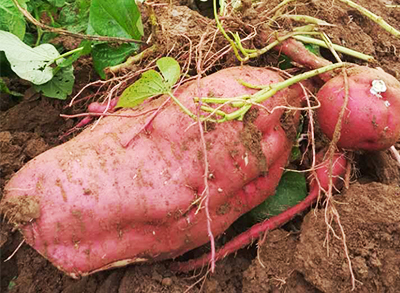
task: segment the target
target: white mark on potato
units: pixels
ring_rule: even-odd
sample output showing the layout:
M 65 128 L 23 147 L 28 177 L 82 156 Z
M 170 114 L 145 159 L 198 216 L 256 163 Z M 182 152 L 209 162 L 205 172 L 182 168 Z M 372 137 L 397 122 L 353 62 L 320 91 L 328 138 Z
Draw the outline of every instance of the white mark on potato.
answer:
M 135 180 L 137 178 L 137 174 L 135 174 L 132 178 L 132 180 Z
M 223 189 L 221 188 L 219 188 L 216 190 L 220 193 L 224 192 L 223 191 Z
M 381 93 L 386 92 L 387 88 L 385 82 L 382 80 L 373 80 L 372 82 L 372 86 L 370 90 L 371 94 L 372 94 L 378 97 L 378 98 L 382 98 Z
M 242 156 L 243 159 L 245 163 L 245 166 L 247 166 L 249 162 L 248 153 L 247 152 L 243 155 L 245 156 Z
M 384 101 L 385 106 L 388 107 L 390 106 L 390 102 L 388 101 Z
M 154 236 L 156 234 L 154 230 L 152 233 Z

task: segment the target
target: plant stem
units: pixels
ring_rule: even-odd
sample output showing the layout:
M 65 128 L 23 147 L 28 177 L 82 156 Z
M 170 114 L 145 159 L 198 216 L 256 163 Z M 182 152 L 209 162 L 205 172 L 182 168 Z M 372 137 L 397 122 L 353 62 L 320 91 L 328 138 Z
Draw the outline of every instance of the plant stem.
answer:
M 348 48 L 339 45 L 333 44 L 332 43 L 333 48 L 337 51 L 356 58 L 366 61 L 371 62 L 375 60 L 372 56 L 364 54 Z M 309 37 L 298 35 L 294 36 L 293 37 L 293 38 L 299 41 L 306 43 L 308 43 L 317 45 L 321 47 L 328 48 L 327 44 L 324 41 Z
M 360 13 L 367 17 L 379 25 L 384 29 L 395 36 L 395 37 L 400 38 L 400 31 L 394 28 L 389 24 L 381 17 L 375 14 L 350 0 L 339 0 L 339 1 L 348 5 L 353 8 L 357 9 Z
M 293 77 L 281 82 L 275 84 L 271 84 L 268 88 L 261 90 L 253 95 L 249 100 L 243 102 L 243 106 L 238 110 L 228 114 L 222 119 L 217 122 L 223 122 L 236 119 L 241 119 L 245 114 L 251 107 L 253 103 L 261 103 L 274 95 L 279 91 L 292 85 L 299 82 L 315 76 L 338 68 L 346 65 L 346 63 L 336 63 L 321 68 L 306 72 L 302 74 Z
M 213 6 L 214 16 L 216 23 L 217 27 L 219 30 L 228 41 L 230 44 L 235 54 L 235 55 L 240 62 L 247 61 L 249 58 L 247 56 L 244 58 L 241 57 L 238 51 L 235 43 L 227 34 L 223 28 L 221 22 L 220 22 L 217 10 L 217 0 L 213 0 Z
M 77 52 L 83 51 L 84 47 L 79 47 L 75 49 L 74 49 L 63 54 L 62 54 L 56 58 L 54 59 L 52 63 L 56 62 L 58 60 L 69 56 Z
M 300 22 L 305 22 L 305 23 L 321 25 L 328 26 L 335 26 L 323 20 L 306 15 L 291 15 L 285 14 L 280 16 L 283 18 L 285 18 L 294 20 Z
M 197 116 L 195 115 L 188 109 L 175 97 L 171 91 L 167 92 L 164 94 L 168 94 L 174 101 L 184 112 L 185 113 L 190 116 L 190 117 L 196 121 L 197 120 Z

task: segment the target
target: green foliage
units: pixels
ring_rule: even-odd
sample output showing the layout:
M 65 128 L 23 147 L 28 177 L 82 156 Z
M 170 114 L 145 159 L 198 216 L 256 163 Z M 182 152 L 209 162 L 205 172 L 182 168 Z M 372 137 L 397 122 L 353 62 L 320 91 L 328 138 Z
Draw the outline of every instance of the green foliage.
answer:
M 87 40 L 83 40 L 78 48 L 69 52 L 73 54 L 71 56 L 67 58 L 62 60 L 62 62 L 58 63 L 58 67 L 68 67 L 70 66 L 82 56 L 90 54 L 92 49 L 92 42 Z
M 320 51 L 320 47 L 318 45 L 312 44 L 304 44 L 304 45 L 309 51 L 315 55 L 320 56 L 321 56 Z
M 156 62 L 161 74 L 154 70 L 149 70 L 143 73 L 140 79 L 126 89 L 122 94 L 116 107 L 122 107 L 127 108 L 134 107 L 141 104 L 143 102 L 148 98 L 161 94 L 166 94 L 170 92 L 172 87 L 178 80 L 180 76 L 180 67 L 178 62 L 174 59 L 170 57 L 163 57 Z
M 40 29 L 26 31 L 26 22 L 22 13 L 17 9 L 12 0 L 0 0 L 0 61 L 2 68 L 2 75 L 8 67 L 21 78 L 32 82 L 37 90 L 49 97 L 64 99 L 71 93 L 74 80 L 72 64 L 83 55 L 92 53 L 95 68 L 100 74 L 105 79 L 104 68 L 119 64 L 125 60 L 130 55 L 137 52 L 139 48 L 138 44 L 128 43 L 119 45 L 103 43 L 94 43 L 84 40 L 78 48 L 60 55 L 65 50 L 59 45 L 55 47 L 49 43 L 57 34 L 44 31 Z M 54 27 L 61 27 L 75 33 L 85 31 L 90 34 L 114 37 L 120 37 L 140 40 L 143 34 L 143 28 L 140 12 L 134 1 L 130 0 L 38 0 L 34 1 L 24 0 L 18 0 L 21 6 L 28 10 L 36 19 L 43 22 L 43 17 L 47 18 L 45 23 Z
M 48 97 L 53 98 L 64 100 L 72 93 L 75 78 L 73 72 L 73 68 L 70 64 L 70 66 L 60 68 L 53 78 L 44 84 L 40 85 L 35 85 L 36 92 L 43 92 L 44 95 Z
M 92 0 L 91 3 L 89 21 L 89 26 L 93 33 L 104 36 L 108 36 L 128 38 L 139 39 L 143 36 L 143 26 L 141 20 L 140 13 L 135 1 L 129 0 Z
M 47 0 L 48 2 L 54 6 L 59 8 L 64 6 L 65 5 L 67 1 L 63 0 Z
M 143 36 L 143 27 L 140 12 L 135 2 L 130 0 L 121 0 L 117 1 L 107 0 L 91 0 L 89 22 L 87 32 L 89 34 L 95 34 L 104 36 L 130 38 L 138 40 Z M 92 54 L 94 65 L 96 70 L 102 78 L 105 78 L 104 68 L 119 64 L 134 52 L 138 52 L 139 46 L 133 43 L 131 44 L 123 44 L 117 47 L 106 44 L 101 44 L 94 46 Z
M 292 63 L 290 62 L 292 61 L 290 58 L 283 54 L 282 53 L 279 57 L 279 68 L 283 70 L 285 70 L 293 67 Z M 308 50 L 315 55 L 320 56 L 321 56 L 320 52 L 320 48 L 318 45 L 312 44 L 307 44 L 305 43 L 304 45 L 307 50 Z
M 125 61 L 127 57 L 134 53 L 138 52 L 138 48 L 137 44 L 122 44 L 118 46 L 111 45 L 105 43 L 99 44 L 94 46 L 92 53 L 93 62 L 95 70 L 99 74 L 101 78 L 105 79 L 106 77 L 104 70 L 105 68 L 119 64 Z
M 0 78 L 0 93 L 4 93 L 9 94 L 13 96 L 15 96 L 22 97 L 23 95 L 23 94 L 13 91 L 12 91 L 8 88 L 6 84 L 2 78 Z
M 26 23 L 24 17 L 17 8 L 11 0 L 0 0 L 0 30 L 7 31 L 17 36 L 22 41 L 25 35 L 26 27 Z M 26 8 L 26 0 L 19 0 L 19 2 L 22 7 Z
M 58 23 L 64 28 L 69 31 L 76 33 L 83 32 L 87 30 L 89 20 L 89 16 L 90 0 L 78 0 L 64 6 L 59 13 Z
M 8 32 L 0 31 L 0 51 L 4 51 L 8 61 L 10 62 L 12 70 L 20 77 L 37 85 L 44 84 L 53 78 L 53 68 L 50 66 L 60 54 L 58 52 L 52 44 L 43 44 L 37 47 L 32 48 L 23 43 L 18 37 Z
M 71 60 L 64 60 L 55 48 L 50 44 L 43 44 L 34 48 L 29 47 L 20 40 L 14 35 L 8 32 L 0 31 L 0 51 L 4 51 L 8 61 L 10 62 L 12 70 L 21 78 L 30 81 L 34 84 L 37 91 L 42 91 L 45 96 L 60 99 L 66 99 L 68 94 L 71 94 L 74 82 L 72 62 L 79 58 L 85 50 L 78 50 Z M 51 67 L 55 63 L 62 65 L 59 67 Z

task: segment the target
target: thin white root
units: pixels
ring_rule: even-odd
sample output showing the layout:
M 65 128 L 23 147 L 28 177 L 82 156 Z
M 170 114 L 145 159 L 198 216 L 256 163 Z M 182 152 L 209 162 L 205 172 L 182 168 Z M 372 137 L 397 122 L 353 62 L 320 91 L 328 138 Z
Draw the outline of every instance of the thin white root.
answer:
M 25 242 L 25 239 L 21 241 L 21 242 L 11 255 L 6 259 L 3 261 L 6 262 L 12 259 L 13 257 Z
M 398 166 L 400 167 L 400 155 L 397 149 L 393 146 L 391 146 L 389 150 L 390 151 Z

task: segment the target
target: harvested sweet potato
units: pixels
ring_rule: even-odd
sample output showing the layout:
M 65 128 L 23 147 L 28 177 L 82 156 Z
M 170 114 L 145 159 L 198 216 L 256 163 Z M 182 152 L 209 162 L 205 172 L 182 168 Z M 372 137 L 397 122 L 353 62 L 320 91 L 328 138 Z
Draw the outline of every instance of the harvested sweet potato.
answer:
M 87 129 L 73 139 L 40 155 L 29 162 L 7 184 L 1 206 L 3 212 L 11 222 L 15 223 L 23 234 L 26 242 L 60 269 L 75 278 L 95 272 L 132 263 L 173 258 L 209 241 L 204 206 L 200 198 L 204 189 L 204 154 L 201 147 L 199 128 L 193 122 L 175 103 L 170 102 L 156 116 L 144 131 L 140 131 L 148 122 L 148 114 L 135 117 L 105 117 L 93 130 Z M 230 121 L 219 124 L 205 124 L 205 138 L 208 156 L 211 227 L 215 236 L 225 231 L 237 218 L 257 205 L 274 192 L 288 158 L 295 133 L 297 121 L 295 112 L 278 109 L 270 113 L 260 108 L 246 114 L 244 121 Z M 196 82 L 181 87 L 174 95 L 195 114 L 197 105 L 192 98 L 199 95 L 207 97 L 232 97 L 256 92 L 240 84 L 238 78 L 252 84 L 267 84 L 283 81 L 278 73 L 267 69 L 244 66 L 222 70 L 201 80 L 200 94 Z M 279 105 L 298 105 L 303 91 L 296 88 L 281 91 L 262 104 L 269 109 Z M 145 113 L 161 105 L 168 98 L 164 96 L 144 104 L 137 109 L 118 112 L 125 114 L 136 114 Z
M 400 137 L 400 82 L 392 76 L 380 70 L 361 66 L 357 66 L 347 70 L 348 74 L 348 85 L 349 93 L 348 102 L 341 127 L 340 138 L 336 145 L 342 148 L 348 149 L 374 151 L 387 149 L 394 145 Z M 317 111 L 318 120 L 322 131 L 331 139 L 333 137 L 335 126 L 338 120 L 340 112 L 343 106 L 345 97 L 345 83 L 343 75 L 338 75 L 326 83 L 318 92 L 318 98 L 321 103 L 321 107 Z

